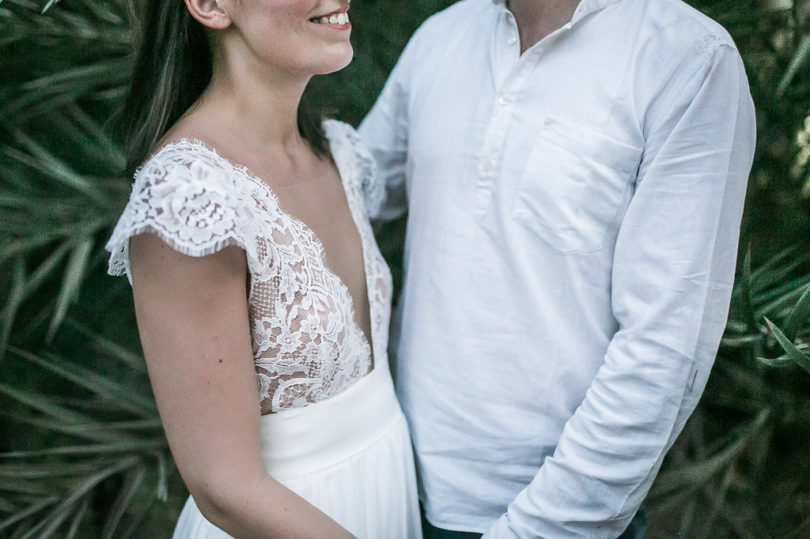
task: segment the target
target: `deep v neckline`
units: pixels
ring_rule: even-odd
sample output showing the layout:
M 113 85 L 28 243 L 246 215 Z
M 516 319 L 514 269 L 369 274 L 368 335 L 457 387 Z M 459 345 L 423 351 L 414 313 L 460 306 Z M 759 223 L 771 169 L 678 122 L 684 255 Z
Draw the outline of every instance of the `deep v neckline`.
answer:
M 357 218 L 356 205 L 350 196 L 345 177 L 339 161 L 334 155 L 331 138 L 327 137 L 330 148 L 330 156 L 335 166 L 354 227 L 360 241 L 363 275 L 366 291 L 365 298 L 368 303 L 369 331 L 368 336 L 363 330 L 358 320 L 354 298 L 342 277 L 332 270 L 327 261 L 325 248 L 319 237 L 310 226 L 303 221 L 284 210 L 269 183 L 254 173 L 246 166 L 235 162 L 219 154 L 217 150 L 199 139 L 183 137 L 165 145 L 155 155 L 159 154 L 167 148 L 184 143 L 198 148 L 210 154 L 256 186 L 265 193 L 280 216 L 292 223 L 308 236 L 319 252 L 320 262 L 326 274 L 335 280 L 347 298 L 351 316 L 352 325 L 359 335 L 368 352 L 371 364 L 369 373 L 376 368 L 374 324 L 375 310 L 371 289 L 368 281 L 369 265 L 367 242 Z

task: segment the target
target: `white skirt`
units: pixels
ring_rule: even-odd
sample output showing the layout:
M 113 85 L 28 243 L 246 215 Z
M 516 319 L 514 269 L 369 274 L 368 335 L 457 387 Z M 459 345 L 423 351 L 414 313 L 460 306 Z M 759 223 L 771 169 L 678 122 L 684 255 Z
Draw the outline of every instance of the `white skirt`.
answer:
M 413 456 L 406 421 L 397 401 L 386 362 L 382 361 L 373 371 L 336 396 L 309 406 L 261 416 L 262 454 L 266 468 L 272 477 L 301 496 L 359 538 L 388 539 L 421 539 L 421 528 Z M 206 520 L 189 496 L 173 534 L 174 539 L 198 538 L 223 539 L 230 536 Z

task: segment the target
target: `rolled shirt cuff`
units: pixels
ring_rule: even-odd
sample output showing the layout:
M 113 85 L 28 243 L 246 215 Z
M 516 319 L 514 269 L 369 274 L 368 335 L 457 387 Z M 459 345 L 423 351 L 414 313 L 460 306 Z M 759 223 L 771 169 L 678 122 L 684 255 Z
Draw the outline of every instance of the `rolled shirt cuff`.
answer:
M 508 515 L 504 514 L 483 534 L 482 539 L 520 539 L 518 535 L 510 528 L 509 524 Z

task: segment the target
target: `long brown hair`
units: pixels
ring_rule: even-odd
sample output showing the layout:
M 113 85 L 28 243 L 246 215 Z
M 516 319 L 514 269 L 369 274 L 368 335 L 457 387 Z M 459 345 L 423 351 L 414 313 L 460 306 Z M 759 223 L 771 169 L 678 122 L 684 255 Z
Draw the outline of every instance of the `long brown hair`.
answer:
M 197 100 L 210 82 L 212 74 L 212 53 L 205 27 L 191 16 L 182 0 L 136 0 L 135 5 L 131 5 L 131 15 L 137 47 L 133 74 L 120 118 L 126 151 L 126 172 L 131 175 L 149 155 L 166 132 Z M 327 153 L 325 137 L 321 125 L 321 115 L 314 110 L 305 95 L 297 112 L 298 130 L 320 156 Z

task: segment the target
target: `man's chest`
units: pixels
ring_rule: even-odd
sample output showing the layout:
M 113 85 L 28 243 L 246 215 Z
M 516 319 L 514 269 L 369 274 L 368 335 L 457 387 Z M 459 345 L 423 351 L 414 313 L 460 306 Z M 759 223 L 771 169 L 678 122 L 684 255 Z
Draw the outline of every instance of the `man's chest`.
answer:
M 590 252 L 601 249 L 611 228 L 615 227 L 631 197 L 635 177 L 642 155 L 643 137 L 631 71 L 632 59 L 587 47 L 573 52 L 562 42 L 553 47 L 533 49 L 519 57 L 508 50 L 469 43 L 467 53 L 452 55 L 434 71 L 435 76 L 417 85 L 411 99 L 409 137 L 409 186 L 412 204 L 420 204 L 419 199 L 460 200 L 482 221 L 493 219 L 504 226 L 519 225 L 562 253 Z

